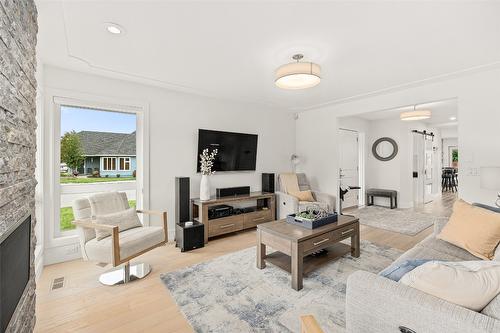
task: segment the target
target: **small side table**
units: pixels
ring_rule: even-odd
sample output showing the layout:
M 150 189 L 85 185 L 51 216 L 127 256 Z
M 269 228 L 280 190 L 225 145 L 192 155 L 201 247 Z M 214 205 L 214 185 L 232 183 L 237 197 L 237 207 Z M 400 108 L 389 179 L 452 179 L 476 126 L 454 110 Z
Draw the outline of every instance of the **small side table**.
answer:
M 204 247 L 204 226 L 201 222 L 193 221 L 193 225 L 187 227 L 184 222 L 176 224 L 176 232 L 175 236 L 176 240 L 176 247 L 180 248 L 182 252 L 189 251 L 198 248 Z

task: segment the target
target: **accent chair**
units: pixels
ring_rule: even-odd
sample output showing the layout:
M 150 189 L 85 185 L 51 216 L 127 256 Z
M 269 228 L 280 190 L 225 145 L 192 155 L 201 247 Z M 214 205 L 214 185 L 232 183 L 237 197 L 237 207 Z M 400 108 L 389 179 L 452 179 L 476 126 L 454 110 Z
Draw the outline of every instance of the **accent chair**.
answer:
M 278 175 L 277 189 L 276 196 L 278 211 L 278 215 L 280 219 L 284 219 L 287 215 L 297 213 L 304 210 L 308 207 L 313 205 L 324 209 L 330 212 L 334 212 L 336 208 L 336 196 L 314 190 L 312 190 L 308 180 L 304 173 L 297 173 L 296 176 L 297 182 L 295 185 L 295 177 L 290 177 L 291 174 L 285 174 L 283 173 Z M 289 193 L 298 188 L 301 191 L 305 191 L 310 190 L 315 200 L 314 202 L 305 201 L 301 201 L 296 197 Z
M 73 204 L 73 210 L 75 218 L 73 224 L 77 226 L 83 260 L 102 263 L 113 264 L 114 269 L 102 274 L 98 280 L 105 285 L 112 285 L 125 283 L 145 277 L 151 270 L 150 264 L 138 263 L 130 264 L 130 260 L 168 242 L 167 215 L 166 211 L 156 211 L 136 210 L 136 213 L 156 215 L 162 219 L 162 226 L 138 226 L 121 231 L 117 225 L 95 223 L 100 216 L 123 212 L 130 209 L 126 194 L 122 192 L 106 192 L 93 195 L 89 197 L 75 200 Z M 107 232 L 111 234 L 101 239 L 96 236 L 96 231 Z

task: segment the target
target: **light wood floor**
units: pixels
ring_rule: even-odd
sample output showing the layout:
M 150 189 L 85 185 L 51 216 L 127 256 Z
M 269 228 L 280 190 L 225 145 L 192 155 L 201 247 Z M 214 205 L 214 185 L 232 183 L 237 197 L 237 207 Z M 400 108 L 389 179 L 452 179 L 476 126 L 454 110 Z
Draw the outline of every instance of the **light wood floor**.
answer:
M 36 332 L 192 332 L 191 327 L 180 312 L 171 296 L 160 280 L 160 274 L 198 263 L 238 250 L 254 246 L 256 241 L 255 231 L 252 230 L 213 240 L 204 248 L 188 252 L 182 253 L 171 244 L 156 249 L 138 258 L 152 265 L 153 269 L 150 275 L 143 280 L 120 286 L 110 287 L 101 285 L 97 279 L 100 274 L 111 267 L 100 267 L 93 263 L 80 260 L 47 266 L 37 284 Z M 361 238 L 376 243 L 386 245 L 403 250 L 409 249 L 432 232 L 432 226 L 413 237 L 366 226 L 361 226 Z M 442 214 L 450 211 L 456 195 L 450 193 L 420 209 L 431 213 Z M 65 287 L 54 291 L 50 291 L 52 280 L 59 277 L 65 277 Z

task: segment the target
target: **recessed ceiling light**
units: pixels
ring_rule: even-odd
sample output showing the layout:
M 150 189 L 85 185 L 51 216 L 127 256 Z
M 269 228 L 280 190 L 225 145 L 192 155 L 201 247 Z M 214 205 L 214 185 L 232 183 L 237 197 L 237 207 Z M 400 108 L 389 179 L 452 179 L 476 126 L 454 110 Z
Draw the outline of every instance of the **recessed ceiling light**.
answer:
M 452 116 L 448 119 L 452 120 L 450 121 L 454 121 L 458 118 L 456 116 Z
M 124 28 L 119 25 L 114 23 L 108 22 L 106 22 L 105 25 L 107 31 L 112 34 L 116 35 L 123 34 L 124 32 Z

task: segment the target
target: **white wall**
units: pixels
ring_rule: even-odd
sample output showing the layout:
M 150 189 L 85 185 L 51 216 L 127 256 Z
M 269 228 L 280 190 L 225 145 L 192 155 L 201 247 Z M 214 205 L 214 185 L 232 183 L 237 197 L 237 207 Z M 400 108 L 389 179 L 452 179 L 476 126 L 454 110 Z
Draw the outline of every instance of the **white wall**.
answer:
M 479 71 L 443 80 L 358 99 L 352 101 L 303 112 L 299 116 L 297 123 L 297 153 L 307 159 L 319 151 L 311 148 L 319 144 L 322 148 L 322 154 L 329 156 L 328 163 L 321 163 L 315 166 L 307 166 L 308 170 L 316 172 L 316 182 L 321 186 L 336 193 L 336 186 L 332 181 L 338 174 L 337 131 L 331 128 L 337 126 L 337 117 L 355 115 L 380 110 L 384 110 L 418 103 L 436 101 L 457 97 L 458 105 L 460 161 L 461 167 L 459 194 L 464 200 L 493 204 L 495 197 L 495 191 L 481 189 L 478 176 L 480 166 L 500 166 L 500 132 L 497 127 L 500 122 L 498 98 L 500 94 L 500 68 L 496 67 L 488 70 Z M 319 160 L 318 156 L 312 159 Z
M 259 191 L 261 187 L 261 172 L 278 172 L 290 170 L 290 157 L 295 151 L 295 132 L 294 115 L 280 110 L 256 105 L 223 101 L 174 92 L 159 88 L 70 71 L 46 66 L 44 72 L 44 77 L 46 112 L 53 110 L 53 93 L 55 89 L 63 91 L 70 95 L 75 92 L 107 97 L 125 101 L 134 100 L 149 105 L 150 167 L 150 209 L 167 209 L 169 216 L 169 225 L 171 237 L 174 230 L 174 180 L 176 176 L 191 176 L 191 197 L 199 196 L 200 175 L 196 173 L 197 134 L 198 128 L 258 134 L 258 144 L 257 167 L 255 172 L 240 172 L 218 173 L 211 178 L 212 194 L 216 187 L 224 187 L 250 185 L 252 191 Z M 61 250 L 56 248 L 48 258 L 47 263 L 56 261 Z M 50 241 L 51 235 L 47 235 L 53 249 L 57 242 Z M 51 128 L 45 128 L 46 135 L 50 135 Z M 76 241 L 73 236 L 72 242 L 64 242 L 65 246 Z
M 441 136 L 443 138 L 458 138 L 458 126 L 453 126 L 451 127 L 444 127 L 440 128 Z
M 314 112 L 305 112 L 298 115 L 296 123 L 296 150 L 297 154 L 300 158 L 301 162 L 297 167 L 298 171 L 305 172 L 312 187 L 313 188 L 323 192 L 334 194 L 338 193 L 338 163 L 339 155 L 338 146 L 336 141 L 338 136 L 337 117 L 327 110 L 319 110 Z

